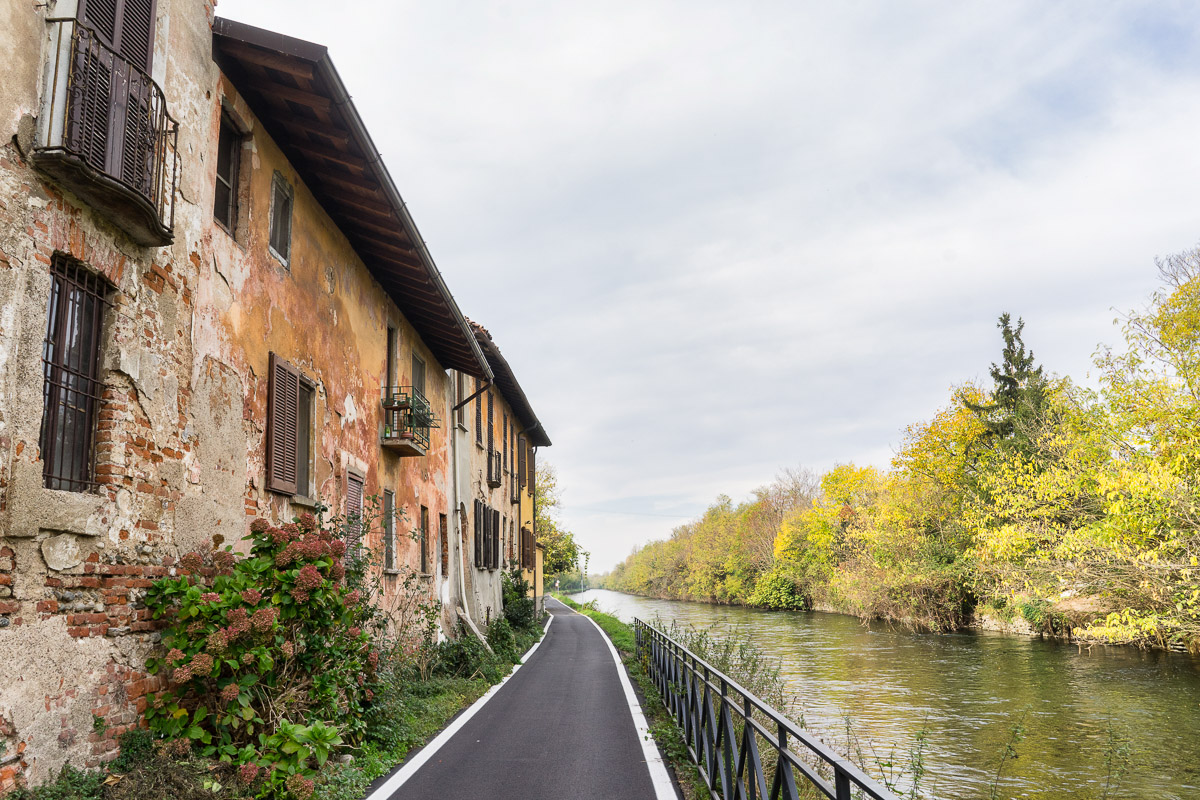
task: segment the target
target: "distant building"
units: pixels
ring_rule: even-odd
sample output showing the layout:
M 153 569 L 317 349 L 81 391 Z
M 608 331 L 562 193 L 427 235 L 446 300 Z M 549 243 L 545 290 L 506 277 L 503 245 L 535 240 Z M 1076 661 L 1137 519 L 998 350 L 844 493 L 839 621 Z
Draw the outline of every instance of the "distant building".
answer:
M 0 10 L 0 46 L 7 55 L 0 77 L 0 483 L 0 793 L 22 780 L 39 784 L 65 762 L 93 766 L 115 754 L 115 737 L 139 721 L 148 694 L 162 685 L 143 670 L 157 636 L 140 599 L 151 580 L 170 573 L 181 554 L 209 546 L 215 534 L 238 543 L 255 516 L 285 522 L 323 501 L 335 515 L 369 516 L 374 498 L 383 517 L 361 543 L 378 560 L 384 594 L 394 592 L 405 567 L 417 571 L 443 606 L 442 628 L 453 636 L 461 606 L 480 624 L 499 610 L 499 580 L 477 563 L 471 501 L 456 483 L 466 456 L 454 409 L 466 385 L 516 386 L 500 375 L 442 279 L 324 47 L 215 17 L 209 1 L 60 0 Z M 500 404 L 510 421 L 506 475 L 516 475 L 541 438 L 516 439 L 537 421 L 518 399 Z M 489 488 L 490 508 L 504 510 L 494 535 L 516 537 L 532 505 L 503 500 Z

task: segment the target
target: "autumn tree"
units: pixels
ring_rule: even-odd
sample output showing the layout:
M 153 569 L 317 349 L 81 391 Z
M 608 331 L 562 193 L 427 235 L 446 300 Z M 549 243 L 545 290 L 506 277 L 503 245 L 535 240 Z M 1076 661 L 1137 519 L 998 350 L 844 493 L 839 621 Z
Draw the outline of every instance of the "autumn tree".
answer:
M 1004 343 L 1001 362 L 992 364 L 990 372 L 994 385 L 989 402 L 975 401 L 963 396 L 962 404 L 977 416 L 985 428 L 978 442 L 986 446 L 1007 442 L 1026 455 L 1031 454 L 1031 431 L 1039 422 L 1046 405 L 1047 380 L 1042 366 L 1036 365 L 1033 350 L 1027 350 L 1022 338 L 1024 321 L 1019 317 L 1015 328 L 1008 313 L 1002 313 L 996 326 L 1001 330 Z
M 544 546 L 544 573 L 550 575 L 578 571 L 580 558 L 586 553 L 578 545 L 573 534 L 562 525 L 558 518 L 561 502 L 557 473 L 551 464 L 543 461 L 537 465 L 535 491 L 535 526 L 538 542 Z

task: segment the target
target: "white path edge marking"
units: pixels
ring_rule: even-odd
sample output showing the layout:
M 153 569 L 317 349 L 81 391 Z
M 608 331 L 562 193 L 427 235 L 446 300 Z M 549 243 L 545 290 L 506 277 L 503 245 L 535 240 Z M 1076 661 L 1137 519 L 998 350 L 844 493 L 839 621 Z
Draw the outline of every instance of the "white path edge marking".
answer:
M 660 752 L 652 735 L 640 704 L 630 682 L 623 664 L 617 651 L 608 636 L 593 618 L 585 614 L 579 614 L 586 619 L 599 631 L 609 650 L 616 665 L 619 677 L 642 749 L 655 791 L 657 800 L 677 800 L 677 794 Z
M 549 613 L 543 636 L 525 655 L 506 677 L 492 687 L 413 757 L 405 762 L 388 780 L 363 800 L 387 800 L 402 786 L 466 724 L 528 661 L 545 640 L 554 617 Z

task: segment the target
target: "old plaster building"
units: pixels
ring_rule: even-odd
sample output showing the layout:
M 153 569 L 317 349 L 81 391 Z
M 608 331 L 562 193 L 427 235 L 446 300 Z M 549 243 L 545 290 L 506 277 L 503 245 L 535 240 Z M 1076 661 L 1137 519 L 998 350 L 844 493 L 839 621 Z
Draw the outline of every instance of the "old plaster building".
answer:
M 155 643 L 154 623 L 139 602 L 142 591 L 187 551 L 207 547 L 215 534 L 237 543 L 255 516 L 284 522 L 322 502 L 336 515 L 380 515 L 362 544 L 379 564 L 384 604 L 409 569 L 443 605 L 442 629 L 453 635 L 461 607 L 481 625 L 501 607 L 497 566 L 531 563 L 520 543 L 532 550 L 532 447 L 550 444 L 497 349 L 466 321 L 439 273 L 324 47 L 214 17 L 209 0 L 59 0 L 45 4 L 0 0 L 0 47 L 7 55 L 0 88 L 0 793 L 19 780 L 39 783 L 67 762 L 91 766 L 113 756 L 116 736 L 139 721 L 147 693 L 159 686 L 142 668 Z M 497 482 L 474 485 L 476 466 L 493 462 L 460 427 L 465 387 L 477 385 L 490 397 Z M 474 515 L 476 497 L 502 512 L 493 526 Z

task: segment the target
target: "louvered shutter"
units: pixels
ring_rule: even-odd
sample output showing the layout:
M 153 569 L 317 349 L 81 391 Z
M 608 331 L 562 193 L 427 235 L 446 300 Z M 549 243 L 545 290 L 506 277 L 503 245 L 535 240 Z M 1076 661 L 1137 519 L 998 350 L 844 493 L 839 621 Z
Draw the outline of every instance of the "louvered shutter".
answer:
M 156 0 L 80 0 L 78 16 L 85 24 L 94 29 L 101 40 L 140 70 L 151 72 L 156 14 Z
M 347 527 L 347 547 L 352 552 L 356 552 L 362 539 L 364 486 L 363 478 L 353 473 L 347 473 L 347 486 L 345 512 Z
M 500 524 L 500 514 L 498 510 L 493 510 L 493 532 L 494 530 L 492 567 L 495 568 L 499 566 L 500 562 L 500 535 L 501 531 Z
M 473 505 L 474 563 L 476 568 L 482 568 L 483 564 L 483 529 L 481 523 L 481 503 L 477 498 Z
M 532 446 L 529 448 L 528 459 L 528 483 L 532 495 L 536 486 L 536 479 L 535 450 Z
M 298 371 L 287 362 L 271 352 L 269 361 L 266 462 L 267 466 L 267 489 L 291 495 L 297 492 L 299 404 L 300 377 Z
M 517 470 L 519 485 L 523 489 L 526 485 L 526 449 L 527 447 L 525 438 L 522 433 L 517 439 L 517 462 L 518 460 Z

